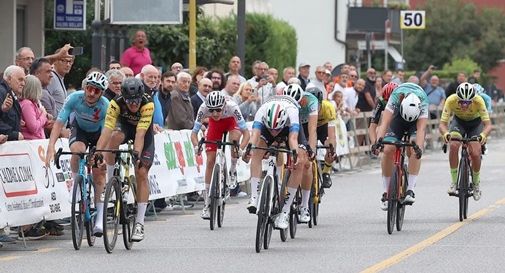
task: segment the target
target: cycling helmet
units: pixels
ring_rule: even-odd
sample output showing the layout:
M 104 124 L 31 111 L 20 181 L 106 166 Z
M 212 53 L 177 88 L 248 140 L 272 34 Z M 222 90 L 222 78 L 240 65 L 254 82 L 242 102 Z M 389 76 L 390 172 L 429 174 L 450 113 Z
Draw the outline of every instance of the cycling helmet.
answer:
M 288 115 L 286 111 L 283 106 L 279 103 L 272 102 L 272 103 L 266 105 L 267 109 L 262 118 L 263 123 L 267 128 L 275 130 L 278 129 L 282 129 L 286 124 L 288 117 Z
M 323 99 L 323 91 L 322 91 L 318 88 L 314 86 L 312 87 L 307 88 L 305 92 L 307 92 L 313 95 L 318 99 L 319 103 L 321 103 Z
M 474 99 L 475 95 L 475 93 L 473 85 L 467 82 L 463 82 L 457 87 L 456 92 L 457 95 L 460 100 L 467 101 L 471 101 Z
M 297 84 L 290 84 L 286 86 L 283 91 L 283 95 L 286 95 L 291 97 L 297 101 L 298 102 L 300 101 L 303 96 L 303 92 L 304 92 L 301 86 Z
M 107 89 L 108 83 L 107 77 L 103 74 L 99 72 L 96 71 L 91 73 L 86 77 L 86 83 L 87 85 L 91 85 L 103 91 L 106 89 Z
M 388 101 L 391 94 L 398 85 L 397 83 L 393 82 L 388 82 L 382 89 L 382 98 L 386 101 Z
M 479 84 L 478 83 L 474 83 L 473 86 L 474 89 L 476 93 L 477 94 L 479 95 L 485 92 L 484 88 Z
M 211 109 L 221 108 L 224 106 L 225 102 L 225 96 L 219 91 L 213 91 L 209 93 L 206 98 L 206 106 Z
M 121 88 L 121 92 L 122 96 L 126 99 L 133 99 L 140 98 L 143 96 L 144 92 L 144 86 L 141 80 L 136 78 L 125 78 L 123 82 Z
M 400 108 L 400 114 L 405 121 L 412 122 L 416 120 L 417 120 L 420 115 L 421 110 L 420 106 L 421 102 L 419 98 L 416 94 L 412 93 L 410 93 L 402 100 Z

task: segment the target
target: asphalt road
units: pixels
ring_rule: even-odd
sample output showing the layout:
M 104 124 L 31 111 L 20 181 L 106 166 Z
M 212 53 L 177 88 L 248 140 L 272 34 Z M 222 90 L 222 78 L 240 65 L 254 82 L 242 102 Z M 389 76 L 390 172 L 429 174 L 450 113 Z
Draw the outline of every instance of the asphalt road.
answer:
M 210 232 L 208 222 L 199 218 L 201 203 L 183 212 L 177 209 L 162 211 L 155 220 L 151 216 L 146 223 L 146 237 L 144 241 L 134 244 L 132 251 L 127 251 L 119 240 L 113 254 L 106 254 L 101 239 L 91 249 L 84 241 L 81 251 L 73 251 L 70 230 L 63 236 L 28 242 L 28 250 L 23 249 L 21 242 L 0 248 L 0 272 L 72 272 L 77 269 L 84 272 L 305 272 L 376 272 L 382 270 L 386 272 L 503 272 L 505 267 L 505 141 L 495 140 L 488 145 L 490 153 L 485 156 L 481 172 L 483 196 L 479 202 L 470 200 L 469 219 L 459 223 L 457 199 L 446 194 L 450 179 L 447 158 L 442 152 L 434 151 L 424 155 L 416 190 L 416 203 L 407 209 L 403 230 L 389 235 L 386 229 L 386 213 L 378 209 L 381 190 L 380 170 L 376 161 L 362 170 L 333 175 L 334 185 L 325 195 L 321 208 L 318 226 L 310 230 L 306 225 L 299 225 L 296 239 L 282 243 L 277 232 L 273 235 L 270 249 L 257 254 L 254 249 L 256 216 L 248 214 L 245 208 L 247 199 L 232 199 L 227 207 L 224 227 Z

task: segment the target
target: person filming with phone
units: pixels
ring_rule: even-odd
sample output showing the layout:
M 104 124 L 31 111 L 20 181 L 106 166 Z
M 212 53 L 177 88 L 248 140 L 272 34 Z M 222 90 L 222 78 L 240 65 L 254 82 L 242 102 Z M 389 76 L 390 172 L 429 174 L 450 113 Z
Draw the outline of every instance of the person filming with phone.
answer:
M 446 97 L 445 94 L 445 90 L 439 85 L 440 81 L 438 76 L 432 73 L 438 68 L 434 65 L 430 65 L 426 71 L 423 74 L 420 79 L 420 85 L 425 91 L 429 101 L 429 107 L 430 119 L 436 119 L 439 117 L 439 113 L 442 109 L 444 105 Z

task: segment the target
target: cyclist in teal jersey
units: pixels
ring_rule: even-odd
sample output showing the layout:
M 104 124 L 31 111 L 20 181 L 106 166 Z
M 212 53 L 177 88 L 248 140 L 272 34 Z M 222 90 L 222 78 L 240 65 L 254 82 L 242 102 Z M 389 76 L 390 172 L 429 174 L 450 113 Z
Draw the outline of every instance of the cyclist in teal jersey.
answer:
M 474 84 L 473 85 L 474 89 L 478 95 L 482 97 L 485 103 L 486 108 L 488 113 L 492 113 L 493 111 L 492 104 L 492 100 L 490 96 L 486 94 L 484 89 L 480 84 L 476 83 Z

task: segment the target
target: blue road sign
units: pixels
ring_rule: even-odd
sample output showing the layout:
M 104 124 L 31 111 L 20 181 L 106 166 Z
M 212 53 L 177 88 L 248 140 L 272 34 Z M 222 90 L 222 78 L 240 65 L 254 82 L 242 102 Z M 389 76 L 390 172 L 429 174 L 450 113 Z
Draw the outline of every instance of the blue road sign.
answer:
M 54 29 L 59 30 L 86 30 L 86 0 L 54 0 Z

